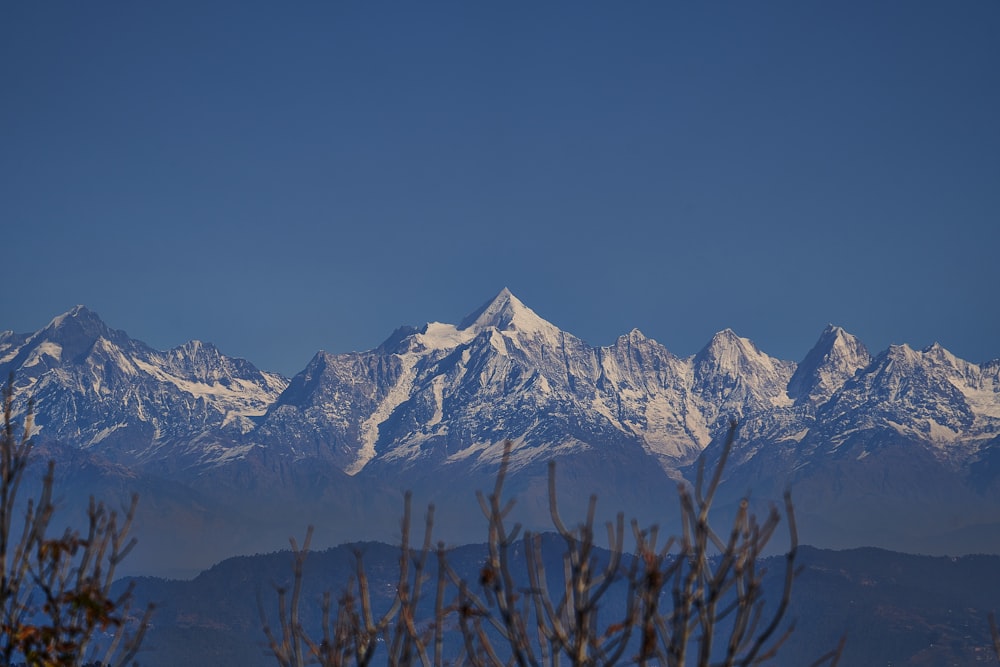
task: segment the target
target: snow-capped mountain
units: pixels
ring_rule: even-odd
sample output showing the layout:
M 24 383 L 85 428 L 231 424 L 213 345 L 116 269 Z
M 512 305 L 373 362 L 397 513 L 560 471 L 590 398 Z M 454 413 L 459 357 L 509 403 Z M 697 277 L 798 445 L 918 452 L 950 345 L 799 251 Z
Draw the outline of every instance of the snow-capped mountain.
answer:
M 595 446 L 630 445 L 674 461 L 685 460 L 700 450 L 698 437 L 706 438 L 701 420 L 685 425 L 689 393 L 680 374 L 692 375 L 682 362 L 636 330 L 609 348 L 594 348 L 537 316 L 506 290 L 457 326 L 433 322 L 418 330 L 401 329 L 375 351 L 345 355 L 318 354 L 269 410 L 255 436 L 294 443 L 297 452 L 308 451 L 330 457 L 351 475 L 371 464 L 408 468 L 417 465 L 496 464 L 505 438 L 518 440 L 515 467 L 565 451 L 584 450 Z
M 215 447 L 221 442 L 233 441 L 253 428 L 252 418 L 263 414 L 287 385 L 287 380 L 278 374 L 261 372 L 245 360 L 227 357 L 210 344 L 192 341 L 166 352 L 157 351 L 104 324 L 97 315 L 80 305 L 52 320 L 45 328 L 27 337 L 4 333 L 0 350 L 0 373 L 14 372 L 20 398 L 31 396 L 37 403 L 36 431 L 43 440 L 56 441 L 86 450 L 94 449 L 120 462 L 129 464 L 164 460 L 175 464 L 192 457 L 197 461 L 210 453 L 190 450 L 192 442 L 209 439 Z
M 821 417 L 830 438 L 846 435 L 851 430 L 887 425 L 901 434 L 927 443 L 943 457 L 962 460 L 974 454 L 983 442 L 997 435 L 1000 421 L 997 399 L 997 363 L 989 364 L 983 367 L 958 359 L 938 344 L 917 352 L 906 345 L 893 345 L 850 381 L 823 406 Z
M 787 393 L 798 404 L 822 405 L 849 379 L 858 371 L 868 366 L 871 361 L 871 355 L 862 342 L 841 328 L 833 325 L 828 325 L 821 335 L 819 340 L 796 369 L 788 384 Z
M 711 461 L 733 417 L 740 421 L 740 436 L 726 475 L 730 499 L 751 490 L 761 500 L 777 497 L 791 483 L 801 511 L 818 529 L 802 531 L 812 542 L 834 546 L 865 544 L 946 552 L 950 543 L 965 549 L 1000 551 L 1000 360 L 978 365 L 959 359 L 937 344 L 920 352 L 898 345 L 872 357 L 858 338 L 831 324 L 801 363 L 773 358 L 730 330 L 718 332 L 698 354 L 681 358 L 635 329 L 604 348 L 595 347 L 547 322 L 505 289 L 458 324 L 435 323 L 399 329 L 375 350 L 343 354 L 318 353 L 291 381 L 196 341 L 161 352 L 106 326 L 94 313 L 78 306 L 33 334 L 0 333 L 0 373 L 15 372 L 20 399 L 35 397 L 40 439 L 130 471 L 139 486 L 163 489 L 175 504 L 189 487 L 202 514 L 224 506 L 229 516 L 266 517 L 287 536 L 289 511 L 298 523 L 325 522 L 345 531 L 338 538 L 387 537 L 370 527 L 398 513 L 398 489 L 414 488 L 421 499 L 434 500 L 456 524 L 476 523 L 471 489 L 484 484 L 495 471 L 505 439 L 515 441 L 511 486 L 527 497 L 524 505 L 544 516 L 544 462 L 556 458 L 570 504 L 595 490 L 605 506 L 653 520 L 673 503 L 675 482 L 694 475 L 693 461 L 704 451 Z M 252 529 L 243 527 L 240 550 L 258 546 Z

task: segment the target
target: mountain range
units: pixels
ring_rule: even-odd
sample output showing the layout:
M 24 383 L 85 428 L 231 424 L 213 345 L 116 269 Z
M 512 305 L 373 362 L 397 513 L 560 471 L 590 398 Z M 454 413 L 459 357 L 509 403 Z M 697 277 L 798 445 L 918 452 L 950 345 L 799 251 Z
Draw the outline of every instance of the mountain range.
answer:
M 799 363 L 771 357 L 731 330 L 719 331 L 698 354 L 681 358 L 635 329 L 608 346 L 595 347 L 545 321 L 505 289 L 457 325 L 436 322 L 397 330 L 375 350 L 338 354 L 319 352 L 290 380 L 196 340 L 162 352 L 109 327 L 93 312 L 79 305 L 32 334 L 0 333 L 0 374 L 14 373 L 19 413 L 33 397 L 36 407 L 36 449 L 57 460 L 64 505 L 69 516 L 89 493 L 117 502 L 134 490 L 141 494 L 135 572 L 188 573 L 230 555 L 272 550 L 313 522 L 323 543 L 398 536 L 402 489 L 412 489 L 417 506 L 436 504 L 438 535 L 454 543 L 482 541 L 486 534 L 474 490 L 490 488 L 507 439 L 514 441 L 508 490 L 518 497 L 518 519 L 530 526 L 548 528 L 546 462 L 556 460 L 561 509 L 571 518 L 585 511 L 590 493 L 598 494 L 602 516 L 615 511 L 669 527 L 676 516 L 677 484 L 695 480 L 700 456 L 710 465 L 717 459 L 731 419 L 740 423 L 717 506 L 723 516 L 747 494 L 761 508 L 791 487 L 801 540 L 823 547 L 875 546 L 929 554 L 1000 552 L 1000 359 L 978 364 L 959 359 L 938 344 L 919 351 L 897 344 L 873 356 L 854 335 L 830 325 Z

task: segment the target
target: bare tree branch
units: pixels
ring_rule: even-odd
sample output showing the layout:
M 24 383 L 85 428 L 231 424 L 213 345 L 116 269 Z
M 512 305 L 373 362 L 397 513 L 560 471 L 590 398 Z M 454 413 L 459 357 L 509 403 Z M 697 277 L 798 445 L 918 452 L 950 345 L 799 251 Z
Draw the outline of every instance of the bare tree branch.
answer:
M 313 660 L 323 665 L 344 664 L 349 654 L 342 647 L 352 646 L 356 664 L 369 664 L 377 635 L 384 639 L 390 664 L 445 665 L 445 627 L 452 614 L 461 639 L 460 654 L 448 658 L 457 663 L 483 667 L 557 665 L 565 662 L 575 667 L 622 663 L 743 667 L 771 662 L 795 628 L 786 618 L 795 577 L 798 540 L 792 497 L 785 493 L 783 512 L 772 506 L 761 522 L 750 510 L 749 499 L 743 498 L 727 531 L 719 535 L 711 526 L 711 510 L 736 438 L 737 424 L 732 421 L 714 471 L 706 476 L 704 457 L 699 463 L 696 485 L 678 487 L 680 533 L 659 544 L 659 528 L 644 529 L 631 522 L 635 550 L 626 557 L 624 515 L 605 525 L 607 549 L 598 549 L 595 533 L 596 497 L 591 497 L 584 520 L 572 528 L 559 513 L 554 462 L 548 466 L 549 518 L 563 546 L 561 571 L 547 572 L 544 537 L 526 531 L 520 541 L 521 525 L 506 525 L 515 502 L 503 496 L 514 444 L 506 442 L 491 494 L 476 494 L 487 525 L 486 557 L 479 574 L 480 595 L 448 564 L 445 545 L 438 543 L 432 620 L 417 619 L 432 543 L 433 507 L 429 508 L 421 549 L 410 549 L 411 496 L 405 495 L 398 579 L 393 607 L 377 621 L 373 617 L 367 578 L 357 555 L 357 600 L 351 583 L 339 603 L 334 624 L 329 593 L 324 598 L 324 642 L 319 646 L 305 638 Z M 762 559 L 782 520 L 786 522 L 790 547 L 785 555 L 782 585 L 771 604 L 766 605 Z M 277 658 L 301 628 L 285 605 L 284 591 L 279 590 L 279 615 L 284 637 L 279 642 L 265 623 L 265 632 Z M 293 547 L 296 565 L 291 606 L 298 605 L 302 552 Z M 845 646 L 843 638 L 838 646 L 812 664 L 836 666 Z M 523 549 L 524 572 L 517 571 L 516 547 Z
M 29 401 L 19 434 L 13 417 L 14 379 L 12 374 L 3 391 L 4 424 L 0 441 L 0 660 L 7 665 L 20 658 L 31 664 L 77 665 L 99 654 L 101 663 L 117 667 L 131 662 L 138 651 L 153 611 L 151 606 L 138 616 L 132 615 L 132 586 L 116 597 L 111 596 L 116 568 L 132 549 L 136 541 L 129 536 L 138 501 L 134 495 L 123 517 L 91 498 L 87 510 L 87 531 L 67 529 L 57 538 L 49 535 L 56 508 L 52 500 L 55 462 L 48 462 L 38 497 L 29 499 L 23 509 L 18 509 L 18 495 L 32 450 L 33 404 Z M 92 645 L 98 631 L 111 635 L 107 647 Z M 13 533 L 13 519 L 19 511 L 24 513 L 19 537 Z

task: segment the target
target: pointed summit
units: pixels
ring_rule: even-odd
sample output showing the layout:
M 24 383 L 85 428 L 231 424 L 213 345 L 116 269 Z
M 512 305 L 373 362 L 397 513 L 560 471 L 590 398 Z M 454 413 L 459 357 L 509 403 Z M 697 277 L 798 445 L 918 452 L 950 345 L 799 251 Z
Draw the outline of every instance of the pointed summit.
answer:
M 717 370 L 735 372 L 746 367 L 749 360 L 767 357 L 749 339 L 738 336 L 732 329 L 727 328 L 714 335 L 710 341 L 695 357 L 695 365 L 707 365 Z
M 936 363 L 941 365 L 945 365 L 953 367 L 958 367 L 962 365 L 968 365 L 968 363 L 961 360 L 950 351 L 938 342 L 934 343 L 922 350 L 922 354 Z
M 891 344 L 883 353 L 879 355 L 879 360 L 884 357 L 889 367 L 897 367 L 900 369 L 906 369 L 919 364 L 922 357 L 921 353 L 915 350 L 905 343 L 900 344 Z
M 763 353 L 750 339 L 738 336 L 732 329 L 728 328 L 714 335 L 712 339 L 694 358 L 694 362 L 696 377 L 713 376 L 735 378 L 742 376 L 772 377 L 785 372 L 778 369 L 788 364 Z
M 54 318 L 43 328 L 18 340 L 14 335 L 4 348 L 2 363 L 7 362 L 5 370 L 14 370 L 28 377 L 37 377 L 49 369 L 73 364 L 77 359 L 91 350 L 97 341 L 102 339 L 119 343 L 128 342 L 127 334 L 109 328 L 97 314 L 81 305 L 77 306 Z
M 523 303 L 518 300 L 506 286 L 498 294 L 476 310 L 465 317 L 458 325 L 459 331 L 471 328 L 483 328 L 493 326 L 502 327 L 504 317 L 510 318 L 515 310 L 524 307 Z
M 935 342 L 921 351 L 921 355 L 927 364 L 938 369 L 955 382 L 956 386 L 967 385 L 973 387 L 982 384 L 982 370 L 980 366 L 959 358 L 938 342 Z
M 52 319 L 42 331 L 51 331 L 63 329 L 69 327 L 91 327 L 96 326 L 100 327 L 104 325 L 99 316 L 94 312 L 90 310 L 83 305 L 77 305 Z
M 36 346 L 45 343 L 56 346 L 62 349 L 61 358 L 71 359 L 87 351 L 98 339 L 104 338 L 120 344 L 129 339 L 124 332 L 111 329 L 101 319 L 98 314 L 81 305 L 77 305 L 65 313 L 56 317 L 45 327 L 32 336 L 29 343 Z
M 794 364 L 771 357 L 760 350 L 751 340 L 739 336 L 732 330 L 728 328 L 714 335 L 711 341 L 693 359 L 693 391 L 711 406 L 710 411 L 714 429 L 719 424 L 714 421 L 718 417 L 724 421 L 733 416 L 739 417 L 747 410 L 760 409 L 764 406 L 778 406 L 790 402 L 785 394 L 787 383 L 794 370 Z
M 641 331 L 637 328 L 633 328 L 629 333 L 619 338 L 624 338 L 630 341 L 645 341 L 650 339 Z
M 788 396 L 797 402 L 810 401 L 820 403 L 826 400 L 860 369 L 868 366 L 873 358 L 860 340 L 840 327 L 829 323 L 817 342 L 797 368 L 788 385 Z
M 544 332 L 559 331 L 556 327 L 540 317 L 513 295 L 509 289 L 505 287 L 491 300 L 469 315 L 459 324 L 458 329 L 462 331 L 467 330 L 480 331 L 492 328 L 502 331 L 516 330 L 524 332 Z

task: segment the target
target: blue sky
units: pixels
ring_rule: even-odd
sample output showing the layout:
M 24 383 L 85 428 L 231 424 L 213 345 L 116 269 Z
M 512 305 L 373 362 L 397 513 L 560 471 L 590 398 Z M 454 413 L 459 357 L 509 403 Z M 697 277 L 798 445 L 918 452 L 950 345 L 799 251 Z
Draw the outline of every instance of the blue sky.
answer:
M 680 355 L 695 353 L 716 331 L 730 327 L 776 357 L 801 360 L 828 321 L 846 327 L 876 351 L 896 341 L 922 347 L 936 341 L 972 362 L 1000 357 L 1000 3 L 968 2 L 558 3 L 206 2 L 0 3 L 0 213 L 6 280 L 0 296 L 0 329 L 31 332 L 78 302 L 91 307 L 111 325 L 162 349 L 199 337 L 268 369 L 296 373 L 319 348 L 335 352 L 374 348 L 399 325 L 459 320 L 505 286 L 552 323 L 600 346 L 636 326 Z

